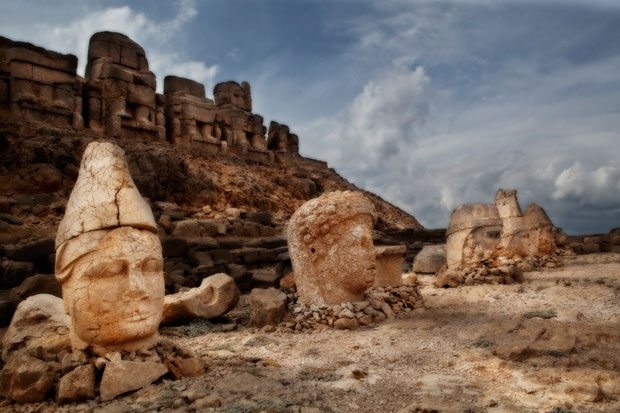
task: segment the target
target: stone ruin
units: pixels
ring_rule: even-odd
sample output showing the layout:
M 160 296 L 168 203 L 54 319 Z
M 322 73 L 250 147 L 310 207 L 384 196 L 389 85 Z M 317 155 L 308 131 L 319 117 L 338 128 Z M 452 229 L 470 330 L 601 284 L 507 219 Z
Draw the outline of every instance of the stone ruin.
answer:
M 202 361 L 173 343 L 160 340 L 158 333 L 160 322 L 170 323 L 195 318 L 212 318 L 227 312 L 238 303 L 239 292 L 232 278 L 222 273 L 203 280 L 201 287 L 165 297 L 162 248 L 153 214 L 132 180 L 121 148 L 111 143 L 93 142 L 86 148 L 77 180 L 66 207 L 65 215 L 59 226 L 56 241 L 56 277 L 62 287 L 62 299 L 48 294 L 36 294 L 21 302 L 2 341 L 2 359 L 6 364 L 0 373 L 0 395 L 18 402 L 36 402 L 44 400 L 55 389 L 57 402 L 70 402 L 95 398 L 97 387 L 102 401 L 110 400 L 123 393 L 144 387 L 166 374 L 176 378 L 203 374 L 204 368 Z
M 48 123 L 59 128 L 73 128 L 78 129 L 83 126 L 82 109 L 82 81 L 76 76 L 77 60 L 76 56 L 57 53 L 23 42 L 16 42 L 0 36 L 0 114 L 11 115 L 18 119 L 32 122 L 36 121 Z
M 261 163 L 271 163 L 275 160 L 285 161 L 299 154 L 299 140 L 297 135 L 290 133 L 288 126 L 272 121 L 267 131 L 262 116 L 253 113 L 250 85 L 246 82 L 239 83 L 231 81 L 216 84 L 213 91 L 214 99 L 206 98 L 204 85 L 189 79 L 168 75 L 164 80 L 164 94 L 156 94 L 156 77 L 150 70 L 145 51 L 141 46 L 123 34 L 111 32 L 98 32 L 91 36 L 84 79 L 76 74 L 77 60 L 76 56 L 57 53 L 29 44 L 0 37 L 0 112 L 28 122 L 43 122 L 59 128 L 90 129 L 115 139 L 129 139 L 145 141 L 167 141 L 176 145 L 188 145 L 199 154 L 212 153 L 230 153 Z
M 447 233 L 446 256 L 446 268 L 440 272 L 435 284 L 439 286 L 456 286 L 462 284 L 470 285 L 487 282 L 496 283 L 511 283 L 520 281 L 522 277 L 522 270 L 547 264 L 555 266 L 554 254 L 558 252 L 557 238 L 559 233 L 542 208 L 534 203 L 522 212 L 516 196 L 517 190 L 497 190 L 495 204 L 469 204 L 458 207 L 452 212 Z

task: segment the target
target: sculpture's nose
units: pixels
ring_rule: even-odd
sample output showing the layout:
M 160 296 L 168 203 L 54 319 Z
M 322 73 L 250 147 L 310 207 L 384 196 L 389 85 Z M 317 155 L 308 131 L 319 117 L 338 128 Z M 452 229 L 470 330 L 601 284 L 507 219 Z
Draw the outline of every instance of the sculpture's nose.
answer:
M 143 274 L 139 270 L 135 268 L 131 268 L 128 275 L 128 289 L 125 295 L 130 298 L 139 298 L 146 295 L 147 288 L 146 280 Z

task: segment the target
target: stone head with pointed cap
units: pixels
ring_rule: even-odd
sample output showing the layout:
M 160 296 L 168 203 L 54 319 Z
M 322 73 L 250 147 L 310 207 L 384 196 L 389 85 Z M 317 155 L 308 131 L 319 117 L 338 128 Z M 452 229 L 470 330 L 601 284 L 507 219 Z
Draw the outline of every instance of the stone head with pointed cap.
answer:
M 130 175 L 123 150 L 114 144 L 103 142 L 93 142 L 88 145 L 83 156 L 77 181 L 70 196 L 63 219 L 59 225 L 56 240 L 56 277 L 61 284 L 65 309 L 70 319 L 70 332 L 73 349 L 91 348 L 98 353 L 104 353 L 110 350 L 124 350 L 131 351 L 151 346 L 157 339 L 157 330 L 162 316 L 164 299 L 163 258 L 157 229 L 151 209 L 141 196 Z

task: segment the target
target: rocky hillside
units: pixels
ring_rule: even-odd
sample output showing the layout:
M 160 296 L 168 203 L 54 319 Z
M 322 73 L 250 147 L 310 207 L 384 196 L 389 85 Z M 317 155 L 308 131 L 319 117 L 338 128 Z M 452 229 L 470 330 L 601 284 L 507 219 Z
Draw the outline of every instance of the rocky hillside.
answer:
M 198 213 L 217 218 L 223 216 L 228 208 L 236 208 L 248 212 L 263 212 L 284 220 L 304 202 L 326 191 L 339 190 L 360 190 L 322 162 L 299 157 L 293 162 L 268 165 L 254 164 L 250 161 L 233 155 L 201 155 L 193 153 L 191 149 L 162 142 L 127 141 L 116 142 L 125 149 L 132 175 L 141 193 L 153 203 L 160 202 L 174 203 L 188 216 Z M 82 153 L 89 141 L 110 139 L 90 130 L 77 131 L 56 129 L 48 126 L 22 125 L 8 121 L 0 123 L 0 212 L 9 214 L 28 223 L 36 224 L 39 232 L 45 227 L 53 228 L 61 217 L 64 204 L 76 179 Z M 375 205 L 380 217 L 379 228 L 424 229 L 415 218 L 373 194 L 366 192 Z M 22 233 L 4 233 L 0 241 L 14 240 L 36 234 Z M 210 206 L 205 214 L 204 206 Z

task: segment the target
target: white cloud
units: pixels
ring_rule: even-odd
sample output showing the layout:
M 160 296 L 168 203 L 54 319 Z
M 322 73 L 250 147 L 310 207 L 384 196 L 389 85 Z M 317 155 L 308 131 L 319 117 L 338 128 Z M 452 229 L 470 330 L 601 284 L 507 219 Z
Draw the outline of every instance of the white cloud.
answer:
M 581 203 L 608 204 L 616 203 L 616 207 L 620 207 L 620 171 L 617 167 L 608 165 L 600 167 L 596 170 L 586 171 L 580 162 L 576 162 L 570 167 L 565 169 L 559 174 L 554 183 L 555 189 L 553 196 L 554 200 L 574 199 Z
M 604 230 L 620 223 L 620 199 L 617 143 L 620 139 L 619 53 L 606 54 L 584 61 L 569 61 L 562 56 L 584 47 L 584 33 L 565 22 L 541 31 L 541 44 L 529 44 L 527 25 L 515 13 L 506 14 L 505 3 L 486 8 L 480 1 L 473 9 L 463 2 L 424 2 L 422 7 L 412 7 L 409 1 L 382 2 L 373 18 L 355 20 L 351 32 L 358 38 L 349 53 L 351 65 L 368 65 L 373 76 L 344 112 L 307 125 L 302 132 L 302 151 L 325 160 L 360 186 L 372 190 L 410 212 L 427 227 L 446 227 L 452 209 L 462 203 L 488 203 L 493 201 L 495 192 L 500 187 L 518 189 L 523 206 L 532 201 L 541 204 L 556 223 L 572 232 Z M 425 66 L 422 75 L 395 76 L 393 65 L 401 67 L 416 64 Z M 539 10 L 541 20 L 546 16 Z

